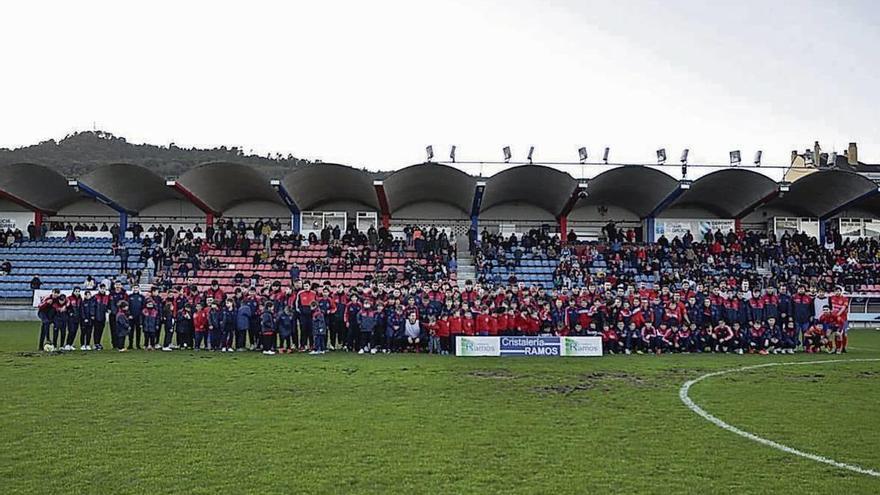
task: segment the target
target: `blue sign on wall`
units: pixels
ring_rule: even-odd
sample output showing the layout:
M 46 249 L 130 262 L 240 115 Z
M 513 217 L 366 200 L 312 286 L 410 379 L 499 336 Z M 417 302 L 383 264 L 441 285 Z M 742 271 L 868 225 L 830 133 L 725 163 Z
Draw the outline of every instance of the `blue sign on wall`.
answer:
M 516 355 L 529 356 L 560 356 L 560 337 L 506 337 L 500 337 L 500 350 L 502 356 L 512 356 Z

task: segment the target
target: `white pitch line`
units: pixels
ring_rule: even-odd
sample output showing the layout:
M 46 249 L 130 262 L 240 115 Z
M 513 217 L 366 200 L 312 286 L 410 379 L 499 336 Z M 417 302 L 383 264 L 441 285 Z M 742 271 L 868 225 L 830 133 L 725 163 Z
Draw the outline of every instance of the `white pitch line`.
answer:
M 691 386 L 705 379 L 726 374 L 751 370 L 760 368 L 778 366 L 812 365 L 819 364 L 857 362 L 873 362 L 880 361 L 880 358 L 864 358 L 860 359 L 843 359 L 795 362 L 776 362 L 731 369 L 705 374 L 684 383 L 679 391 L 679 396 L 682 402 L 692 411 L 723 429 L 764 445 L 769 446 L 778 450 L 818 462 L 824 463 L 832 466 L 875 477 L 880 477 L 880 472 L 859 466 L 845 463 L 790 447 L 771 440 L 766 439 L 731 425 L 704 410 L 691 399 L 688 394 Z

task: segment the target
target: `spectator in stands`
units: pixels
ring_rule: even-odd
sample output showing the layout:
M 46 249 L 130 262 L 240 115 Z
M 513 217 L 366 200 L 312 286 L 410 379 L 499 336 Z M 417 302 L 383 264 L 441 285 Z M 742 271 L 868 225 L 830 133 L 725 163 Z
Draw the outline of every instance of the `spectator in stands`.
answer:
M 11 273 L 12 267 L 11 263 L 7 260 L 3 260 L 3 261 L 0 265 L 0 275 L 8 275 Z
M 39 277 L 40 276 L 34 275 L 30 282 L 30 288 L 33 290 L 37 290 L 41 288 L 42 286 L 42 282 Z

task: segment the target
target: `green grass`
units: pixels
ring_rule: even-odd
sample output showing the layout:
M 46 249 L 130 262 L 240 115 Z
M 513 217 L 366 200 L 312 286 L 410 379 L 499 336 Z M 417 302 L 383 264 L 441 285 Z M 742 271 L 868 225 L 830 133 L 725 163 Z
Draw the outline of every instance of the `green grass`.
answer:
M 709 371 L 774 361 L 817 360 L 828 356 L 733 356 L 699 355 L 586 358 L 460 358 L 417 355 L 361 356 L 348 354 L 280 356 L 134 352 L 122 355 L 111 351 L 57 355 L 36 354 L 37 324 L 1 323 L 0 334 L 0 489 L 4 493 L 394 493 L 880 493 L 880 479 L 845 471 L 770 449 L 718 428 L 686 409 L 677 396 L 683 381 Z M 770 368 L 708 379 L 694 386 L 690 396 L 708 411 L 730 423 L 790 446 L 875 470 L 880 468 L 880 362 Z M 850 354 L 839 358 L 880 358 L 880 332 L 853 331 Z

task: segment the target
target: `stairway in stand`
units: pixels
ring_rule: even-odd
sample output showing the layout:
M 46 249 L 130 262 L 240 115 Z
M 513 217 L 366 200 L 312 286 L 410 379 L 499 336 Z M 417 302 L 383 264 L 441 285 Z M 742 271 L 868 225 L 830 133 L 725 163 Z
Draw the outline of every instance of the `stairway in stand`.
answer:
M 457 270 L 456 279 L 458 287 L 462 290 L 465 286 L 465 281 L 469 280 L 476 281 L 476 271 L 473 258 L 468 249 L 468 242 L 466 236 L 459 236 L 456 243 L 457 253 L 456 257 L 457 265 Z

